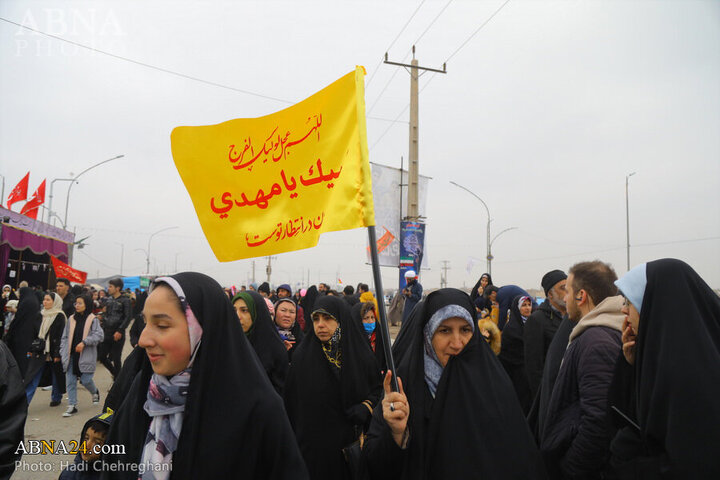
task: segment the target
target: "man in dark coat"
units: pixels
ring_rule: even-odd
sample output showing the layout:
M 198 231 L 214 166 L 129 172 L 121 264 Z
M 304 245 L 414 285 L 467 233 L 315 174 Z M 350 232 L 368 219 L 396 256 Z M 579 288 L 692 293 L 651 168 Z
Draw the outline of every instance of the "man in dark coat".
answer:
M 541 434 L 540 446 L 550 477 L 554 479 L 573 478 L 600 478 L 608 467 L 610 434 L 608 427 L 608 392 L 622 347 L 621 340 L 622 326 L 625 316 L 622 312 L 623 300 L 613 282 L 618 278 L 611 266 L 598 261 L 577 263 L 570 270 L 566 285 L 566 300 L 568 316 L 574 324 L 548 406 L 546 421 Z
M 556 379 L 560 368 L 564 353 L 567 347 L 570 334 L 573 328 L 574 324 L 566 315 L 559 326 L 547 351 L 542 378 L 536 395 L 527 418 L 529 425 L 539 444 L 540 440 L 540 434 L 543 430 L 547 416 L 548 407 Z
M 359 303 L 359 297 L 354 296 L 355 290 L 352 285 L 346 285 L 343 290 L 343 298 L 349 305 L 351 307 Z
M 108 370 L 112 374 L 113 381 L 120 371 L 122 366 L 121 359 L 121 355 L 125 340 L 125 332 L 132 318 L 132 307 L 130 298 L 121 294 L 124 284 L 121 278 L 110 279 L 108 288 L 109 296 L 106 305 L 106 311 L 103 320 L 102 325 L 104 333 L 104 341 L 99 345 L 98 359 Z
M 402 290 L 402 294 L 406 297 L 403 310 L 402 323 L 407 319 L 417 303 L 421 300 L 423 290 L 421 285 L 418 281 L 416 272 L 413 270 L 408 270 L 405 274 L 406 283 L 407 283 L 406 287 Z
M 525 369 L 530 389 L 531 398 L 535 397 L 539 388 L 543 373 L 546 355 L 551 342 L 566 312 L 566 308 L 564 298 L 567 275 L 562 270 L 553 270 L 543 276 L 541 283 L 546 295 L 546 300 L 528 319 L 524 327 L 524 347 Z
M 68 319 L 75 311 L 74 306 L 75 300 L 75 296 L 71 292 L 71 288 L 70 281 L 66 278 L 61 277 L 56 279 L 55 291 L 63 300 L 63 304 L 62 309 Z

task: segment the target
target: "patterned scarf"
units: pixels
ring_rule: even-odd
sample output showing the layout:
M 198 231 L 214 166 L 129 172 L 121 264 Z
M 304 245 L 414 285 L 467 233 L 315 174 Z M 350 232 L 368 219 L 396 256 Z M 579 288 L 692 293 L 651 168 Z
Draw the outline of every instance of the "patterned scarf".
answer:
M 168 480 L 172 469 L 159 468 L 160 464 L 172 465 L 172 456 L 177 447 L 178 441 L 181 431 L 186 401 L 190 385 L 192 365 L 200 345 L 202 334 L 202 328 L 186 301 L 184 293 L 175 279 L 168 277 L 157 278 L 154 284 L 164 283 L 171 287 L 179 298 L 187 320 L 191 349 L 191 358 L 189 364 L 184 370 L 169 378 L 165 376 L 154 373 L 151 379 L 144 408 L 147 413 L 152 419 L 144 445 L 141 461 L 145 466 L 145 472 L 138 478 L 144 480 Z
M 425 381 L 434 399 L 443 371 L 443 367 L 432 345 L 432 339 L 436 331 L 444 320 L 455 317 L 463 318 L 470 324 L 474 332 L 475 326 L 470 314 L 466 309 L 458 305 L 450 304 L 436 311 L 428 321 L 424 328 L 424 365 Z
M 339 324 L 337 328 L 330 339 L 326 342 L 321 342 L 324 355 L 332 367 L 334 367 L 333 371 L 339 372 L 342 364 L 342 356 L 340 348 L 341 332 Z

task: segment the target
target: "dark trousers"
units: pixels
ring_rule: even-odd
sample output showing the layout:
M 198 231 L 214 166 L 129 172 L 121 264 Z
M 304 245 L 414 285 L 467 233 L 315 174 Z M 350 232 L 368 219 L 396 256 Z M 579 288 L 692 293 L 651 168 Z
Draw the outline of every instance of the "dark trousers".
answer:
M 121 368 L 121 355 L 125 340 L 124 334 L 121 339 L 115 342 L 111 333 L 108 337 L 107 333 L 104 341 L 99 344 L 98 353 L 99 360 L 104 367 L 110 372 L 114 380 L 119 373 Z

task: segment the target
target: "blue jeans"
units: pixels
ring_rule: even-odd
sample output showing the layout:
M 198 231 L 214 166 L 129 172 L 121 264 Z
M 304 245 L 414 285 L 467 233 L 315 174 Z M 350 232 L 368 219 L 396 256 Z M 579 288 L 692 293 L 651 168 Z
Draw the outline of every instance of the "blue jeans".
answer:
M 72 359 L 70 360 L 66 374 L 66 386 L 68 397 L 68 404 L 75 406 L 77 405 L 77 383 L 78 377 L 73 371 Z M 94 372 L 90 373 L 81 373 L 80 378 L 81 384 L 92 394 L 96 394 L 98 390 L 93 381 Z
M 38 386 L 45 369 L 49 368 L 47 362 L 37 373 L 27 386 L 26 389 L 26 394 L 28 405 L 29 405 Z M 58 402 L 62 400 L 62 393 L 60 392 L 60 388 L 54 372 L 51 372 L 52 378 L 52 387 L 51 400 L 54 402 Z

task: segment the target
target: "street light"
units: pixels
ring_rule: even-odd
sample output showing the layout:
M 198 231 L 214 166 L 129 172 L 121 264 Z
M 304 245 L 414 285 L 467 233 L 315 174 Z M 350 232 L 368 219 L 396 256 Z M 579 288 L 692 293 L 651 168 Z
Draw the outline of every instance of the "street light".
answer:
M 151 241 L 154 236 L 160 233 L 173 229 L 180 228 L 177 226 L 170 226 L 172 227 L 167 227 L 157 231 L 151 234 L 148 240 L 148 245 L 146 253 L 146 267 L 147 273 L 149 276 L 150 272 L 150 251 Z
M 498 237 L 504 233 L 509 231 L 512 230 L 517 229 L 517 227 L 510 227 L 503 230 L 494 236 L 488 247 L 488 272 L 491 276 L 491 262 L 494 257 L 493 257 L 491 253 L 491 249 L 492 245 Z
M 54 183 L 57 181 L 68 181 L 72 182 L 75 180 L 71 178 L 54 178 L 51 182 L 49 197 L 49 205 L 47 211 L 47 223 L 51 223 L 52 219 L 52 215 L 62 222 L 62 219 L 52 210 L 53 198 Z
M 490 226 L 491 219 L 489 209 L 485 202 L 477 195 L 473 192 L 465 187 L 451 180 L 450 183 L 466 191 L 472 195 L 482 203 L 486 210 L 487 216 L 486 236 L 487 254 L 486 258 L 487 262 L 487 271 L 491 276 L 491 263 L 492 259 L 491 252 Z
M 632 172 L 625 177 L 626 208 L 626 240 L 627 262 L 627 270 L 630 271 L 630 244 L 629 221 L 629 194 L 628 196 L 629 177 L 630 177 L 636 174 L 636 172 Z
M 94 165 L 84 170 L 79 174 L 73 178 L 67 192 L 66 206 L 63 224 L 63 229 L 66 229 L 67 224 L 67 220 L 69 201 L 69 197 L 72 187 L 83 174 L 99 166 L 114 160 L 124 157 L 124 155 L 118 155 L 118 156 L 105 160 Z M 52 189 L 52 183 L 51 186 Z

